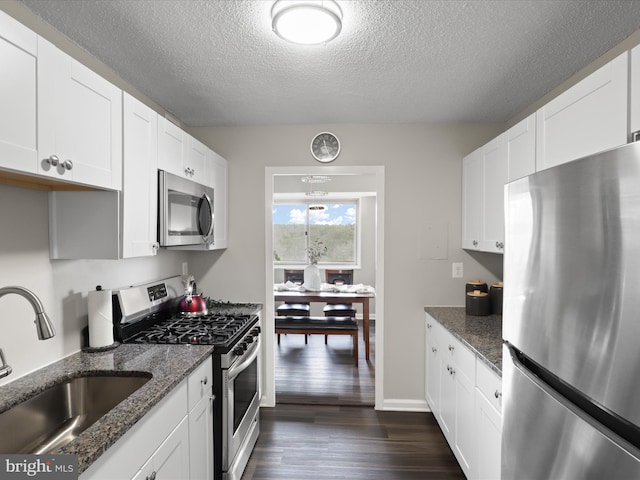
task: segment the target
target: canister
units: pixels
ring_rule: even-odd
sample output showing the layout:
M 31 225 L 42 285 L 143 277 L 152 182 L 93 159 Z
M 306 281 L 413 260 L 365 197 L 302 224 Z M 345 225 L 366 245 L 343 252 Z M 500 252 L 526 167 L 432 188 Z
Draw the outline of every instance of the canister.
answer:
M 477 290 L 466 293 L 466 315 L 481 316 L 491 315 L 491 303 L 489 293 Z
M 466 292 L 480 291 L 481 292 L 488 292 L 488 290 L 487 283 L 481 280 L 475 279 L 477 280 L 471 280 L 467 282 L 466 283 Z
M 490 296 L 492 308 L 492 313 L 500 315 L 502 314 L 503 306 L 503 282 L 498 282 L 491 285 L 490 290 Z

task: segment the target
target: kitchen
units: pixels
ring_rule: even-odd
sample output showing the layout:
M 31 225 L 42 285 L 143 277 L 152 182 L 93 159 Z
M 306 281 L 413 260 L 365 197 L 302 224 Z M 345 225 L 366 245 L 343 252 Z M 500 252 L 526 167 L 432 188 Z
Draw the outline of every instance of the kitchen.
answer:
M 4 229 L 0 237 L 2 257 L 2 285 L 26 285 L 39 294 L 60 333 L 49 342 L 38 342 L 29 321 L 5 321 L 1 347 L 14 368 L 13 379 L 77 351 L 80 346 L 80 332 L 86 325 L 86 293 L 98 284 L 119 286 L 162 278 L 182 272 L 185 261 L 205 292 L 215 297 L 233 301 L 265 301 L 265 275 L 246 275 L 265 268 L 265 247 L 254 239 L 256 226 L 262 231 L 264 223 L 264 168 L 272 166 L 316 166 L 311 158 L 304 158 L 310 140 L 321 128 L 337 132 L 344 147 L 338 164 L 356 166 L 385 165 L 385 310 L 393 313 L 384 332 L 386 346 L 376 393 L 380 397 L 379 409 L 425 410 L 423 357 L 424 353 L 422 306 L 427 305 L 463 305 L 464 279 L 481 278 L 491 283 L 502 277 L 501 257 L 494 254 L 466 252 L 460 248 L 461 226 L 460 161 L 467 154 L 505 130 L 506 117 L 496 121 L 458 124 L 425 122 L 421 123 L 318 122 L 310 125 L 256 125 L 189 128 L 190 132 L 229 161 L 229 247 L 226 251 L 186 253 L 161 249 L 156 257 L 129 259 L 125 261 L 95 260 L 49 260 L 48 227 L 49 216 L 47 192 L 0 185 L 2 223 L 20 228 Z M 56 38 L 81 60 L 114 82 L 113 73 L 88 54 L 69 42 L 28 12 L 17 2 L 3 2 L 1 8 L 25 22 L 41 34 Z M 432 229 L 443 232 L 448 246 L 446 261 L 421 257 L 416 245 Z M 31 318 L 30 308 L 18 298 L 2 297 L 2 307 L 13 318 Z M 421 205 L 421 222 L 414 223 L 405 211 L 412 208 L 417 201 Z M 451 279 L 452 262 L 464 262 L 464 278 Z M 615 49 L 617 53 L 626 50 L 638 43 L 636 34 Z M 372 146 L 371 138 L 385 139 Z M 406 371 L 406 376 L 393 375 L 398 371 Z M 3 385 L 13 378 L 0 379 Z

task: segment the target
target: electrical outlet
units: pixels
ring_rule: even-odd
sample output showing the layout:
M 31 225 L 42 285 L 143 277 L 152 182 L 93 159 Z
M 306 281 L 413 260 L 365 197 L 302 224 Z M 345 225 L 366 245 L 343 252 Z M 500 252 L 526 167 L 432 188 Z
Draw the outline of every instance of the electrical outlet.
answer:
M 182 265 L 182 275 L 187 275 L 188 273 L 188 262 L 183 262 Z
M 452 264 L 452 278 L 462 278 L 463 276 L 463 263 L 459 262 L 455 262 L 453 263 Z

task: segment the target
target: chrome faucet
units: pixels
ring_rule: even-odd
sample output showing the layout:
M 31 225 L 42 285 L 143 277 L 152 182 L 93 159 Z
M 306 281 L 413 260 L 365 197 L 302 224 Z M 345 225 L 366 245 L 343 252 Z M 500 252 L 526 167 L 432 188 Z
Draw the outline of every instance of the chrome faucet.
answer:
M 48 315 L 45 313 L 41 302 L 35 294 L 29 290 L 18 286 L 9 286 L 0 289 L 0 297 L 11 293 L 19 295 L 25 298 L 31 305 L 36 315 L 35 323 L 39 340 L 45 340 L 51 338 L 55 335 L 55 330 Z M 2 350 L 0 349 L 0 378 L 6 377 L 12 372 L 12 368 L 6 364 Z

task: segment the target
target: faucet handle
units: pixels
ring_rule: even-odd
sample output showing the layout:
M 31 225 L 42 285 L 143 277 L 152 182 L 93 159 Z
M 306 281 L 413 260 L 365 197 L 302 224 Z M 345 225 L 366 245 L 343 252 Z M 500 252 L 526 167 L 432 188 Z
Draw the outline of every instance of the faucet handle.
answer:
M 0 366 L 0 378 L 3 378 L 7 376 L 12 373 L 12 367 L 5 363 L 5 360 L 4 355 L 2 349 L 0 349 L 0 362 L 2 363 Z

